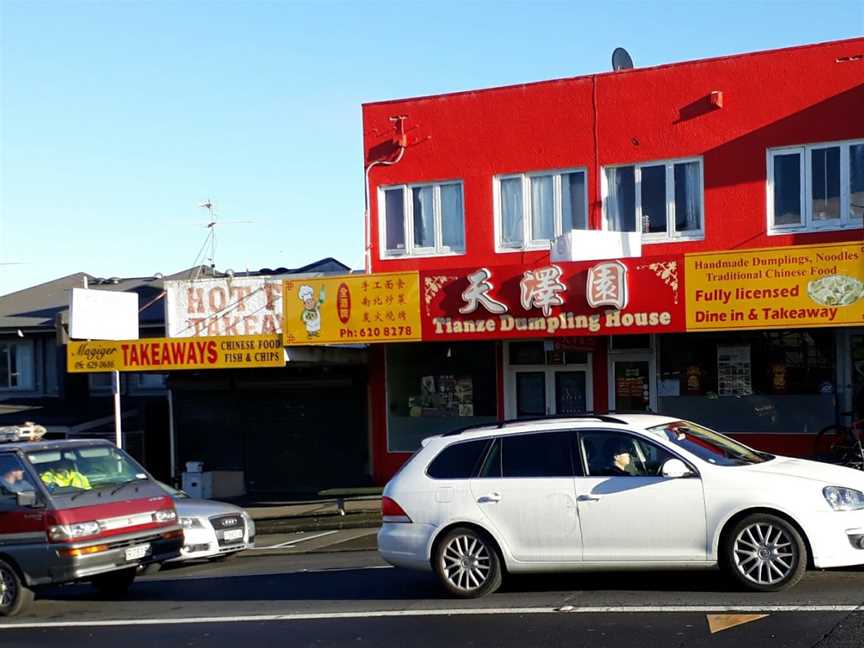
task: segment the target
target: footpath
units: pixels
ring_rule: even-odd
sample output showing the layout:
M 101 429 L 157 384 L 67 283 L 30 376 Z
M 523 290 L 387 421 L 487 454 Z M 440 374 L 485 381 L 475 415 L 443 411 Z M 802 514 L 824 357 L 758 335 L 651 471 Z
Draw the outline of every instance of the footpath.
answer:
M 255 501 L 234 503 L 243 507 L 255 522 L 257 535 L 264 535 L 351 529 L 378 528 L 381 524 L 381 495 L 360 495 L 340 497 L 326 497 L 327 491 L 323 491 L 325 498 L 305 501 L 265 502 Z

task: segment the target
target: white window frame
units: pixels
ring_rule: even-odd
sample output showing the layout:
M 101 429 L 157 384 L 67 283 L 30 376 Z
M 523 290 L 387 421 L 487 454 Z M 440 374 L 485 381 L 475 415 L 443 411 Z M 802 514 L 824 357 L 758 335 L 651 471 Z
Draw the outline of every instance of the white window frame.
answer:
M 585 180 L 584 212 L 586 219 L 586 228 L 589 224 L 588 197 L 588 172 L 586 167 L 574 167 L 576 168 L 556 169 L 497 175 L 493 179 L 494 222 L 495 230 L 495 248 L 498 253 L 518 252 L 528 249 L 550 249 L 554 239 L 563 235 L 562 175 L 581 172 Z M 553 176 L 553 201 L 554 235 L 553 239 L 537 239 L 533 237 L 531 211 L 530 178 L 545 176 Z M 502 180 L 521 179 L 522 193 L 522 212 L 523 238 L 521 243 L 504 243 L 503 238 L 503 215 L 501 207 L 501 195 L 500 184 Z
M 29 349 L 29 367 L 25 368 L 21 364 L 23 356 L 20 351 L 16 351 L 16 365 L 14 373 L 11 366 L 9 368 L 9 377 L 10 381 L 13 374 L 18 377 L 18 384 L 13 386 L 8 383 L 4 384 L 0 384 L 0 393 L 5 392 L 30 392 L 36 390 L 36 367 L 35 346 L 32 341 L 28 340 L 21 341 L 17 340 L 2 340 L 0 343 L 0 354 L 4 353 L 8 353 L 7 347 L 15 347 L 19 349 L 25 348 Z M 29 383 L 23 383 L 21 377 L 29 378 Z
M 381 186 L 378 189 L 378 205 L 379 245 L 381 258 L 452 256 L 464 255 L 467 244 L 465 233 L 465 223 L 466 219 L 464 183 L 460 180 L 450 180 L 435 182 Z M 443 245 L 443 230 L 441 200 L 441 186 L 459 185 L 462 197 L 462 211 L 463 245 L 461 249 Z M 412 189 L 433 187 L 434 247 L 425 247 L 415 246 L 413 226 L 413 210 Z M 386 246 L 386 208 L 385 191 L 402 190 L 405 246 L 404 250 L 388 250 Z
M 666 185 L 666 232 L 657 232 L 651 233 L 642 231 L 642 242 L 647 244 L 704 240 L 706 213 L 704 183 L 704 161 L 700 156 L 624 164 L 605 165 L 601 168 L 602 222 L 603 230 L 611 231 L 608 212 L 608 197 L 609 191 L 606 171 L 609 169 L 634 167 L 634 190 L 636 227 L 644 227 L 641 204 L 641 171 L 642 167 L 664 166 Z M 698 163 L 700 202 L 700 226 L 698 230 L 676 231 L 675 226 L 676 219 L 675 204 L 674 171 L 675 164 Z
M 766 190 L 767 235 L 781 235 L 790 233 L 839 231 L 864 227 L 864 219 L 854 218 L 851 213 L 850 202 L 850 147 L 857 145 L 864 145 L 864 139 L 857 139 L 770 148 L 766 152 L 767 167 Z M 833 221 L 813 222 L 812 203 L 812 175 L 810 171 L 812 164 L 812 151 L 821 148 L 840 147 L 840 218 Z M 774 203 L 774 159 L 776 155 L 798 154 L 800 162 L 800 198 L 802 222 L 797 224 L 779 225 L 775 224 Z

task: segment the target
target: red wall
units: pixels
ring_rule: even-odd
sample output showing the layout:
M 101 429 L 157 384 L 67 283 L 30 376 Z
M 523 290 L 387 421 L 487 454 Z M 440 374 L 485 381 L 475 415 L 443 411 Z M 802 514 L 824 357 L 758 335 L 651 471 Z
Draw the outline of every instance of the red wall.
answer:
M 501 173 L 587 166 L 589 174 L 589 202 L 592 227 L 599 228 L 601 216 L 599 173 L 603 165 L 702 155 L 704 160 L 706 237 L 704 241 L 649 245 L 646 255 L 812 243 L 860 238 L 861 231 L 767 237 L 765 204 L 766 148 L 777 146 L 864 137 L 864 60 L 836 62 L 840 58 L 864 53 L 864 37 L 818 45 L 455 94 L 363 105 L 366 163 L 392 155 L 390 116 L 405 115 L 409 146 L 400 163 L 390 167 L 375 166 L 370 173 L 371 270 L 375 272 L 418 269 L 442 269 L 451 266 L 531 263 L 549 257 L 545 252 L 495 254 L 491 178 Z M 467 248 L 464 257 L 379 259 L 376 187 L 385 185 L 460 178 L 464 184 Z M 706 97 L 715 89 L 723 92 L 724 107 L 712 109 Z
M 862 231 L 766 236 L 766 148 L 864 137 L 864 60 L 842 62 L 837 59 L 864 54 L 864 37 L 843 41 L 649 68 L 446 95 L 372 103 L 363 106 L 365 162 L 394 159 L 392 116 L 404 115 L 409 148 L 394 166 L 376 166 L 370 170 L 370 271 L 442 270 L 454 267 L 538 264 L 548 260 L 548 251 L 495 254 L 493 214 L 493 176 L 504 173 L 580 167 L 588 168 L 590 227 L 601 229 L 600 171 L 606 165 L 695 156 L 703 157 L 705 241 L 647 245 L 643 252 L 646 256 L 862 239 Z M 460 179 L 464 190 L 466 249 L 464 256 L 380 259 L 378 245 L 377 186 Z M 375 480 L 385 482 L 409 455 L 387 453 L 383 348 L 375 347 L 370 374 Z M 607 407 L 605 345 L 594 356 L 595 410 Z M 765 449 L 807 455 L 810 438 L 773 438 Z M 723 108 L 713 108 L 707 100 L 711 91 L 723 91 Z M 499 384 L 499 410 L 503 418 L 503 386 Z M 738 437 L 764 447 L 765 440 Z

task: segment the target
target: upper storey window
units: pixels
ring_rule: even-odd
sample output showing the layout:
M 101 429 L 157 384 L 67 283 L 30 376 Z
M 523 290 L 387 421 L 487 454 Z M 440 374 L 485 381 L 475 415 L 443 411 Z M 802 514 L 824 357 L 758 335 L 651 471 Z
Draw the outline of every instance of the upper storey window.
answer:
M 702 159 L 679 159 L 661 162 L 651 162 L 623 166 L 605 167 L 603 177 L 604 228 L 613 231 L 641 231 L 645 243 L 667 241 L 700 239 L 704 237 L 703 192 Z
M 834 230 L 861 227 L 864 213 L 864 139 L 855 141 L 805 145 L 768 150 L 768 172 L 767 201 L 769 234 Z
M 552 240 L 568 231 L 576 229 L 587 229 L 587 207 L 586 174 L 585 170 L 568 170 L 556 172 L 543 172 L 496 176 L 493 185 L 495 206 L 496 248 L 501 251 L 541 248 L 548 249 Z
M 379 227 L 381 234 L 382 257 L 413 256 L 428 256 L 465 253 L 465 243 L 463 191 L 461 181 L 430 184 L 405 185 L 379 188 Z

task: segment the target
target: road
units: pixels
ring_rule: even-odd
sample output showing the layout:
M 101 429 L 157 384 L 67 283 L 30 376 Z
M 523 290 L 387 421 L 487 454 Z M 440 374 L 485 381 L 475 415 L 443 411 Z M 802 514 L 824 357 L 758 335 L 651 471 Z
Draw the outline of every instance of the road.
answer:
M 86 645 L 90 647 L 187 646 L 379 646 L 556 646 L 579 647 L 765 646 L 860 648 L 864 643 L 864 569 L 811 572 L 790 592 L 765 595 L 733 591 L 718 572 L 583 573 L 556 576 L 511 578 L 500 592 L 480 600 L 461 601 L 445 598 L 431 575 L 387 567 L 372 550 L 374 535 L 367 530 L 260 538 L 259 549 L 223 562 L 176 566 L 137 581 L 124 601 L 105 601 L 86 583 L 43 591 L 27 614 L 0 624 L 0 646 Z M 720 631 L 723 624 L 749 619 L 755 620 Z

